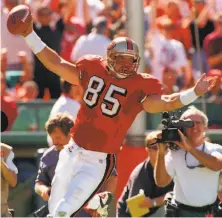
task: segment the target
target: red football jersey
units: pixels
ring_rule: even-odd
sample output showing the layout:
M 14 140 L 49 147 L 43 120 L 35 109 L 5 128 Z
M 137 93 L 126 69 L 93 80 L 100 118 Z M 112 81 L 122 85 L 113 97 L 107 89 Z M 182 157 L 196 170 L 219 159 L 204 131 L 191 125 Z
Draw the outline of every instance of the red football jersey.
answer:
M 143 109 L 141 102 L 146 95 L 155 94 L 162 94 L 162 86 L 156 78 L 146 74 L 139 74 L 139 73 L 125 79 L 119 79 L 112 77 L 108 72 L 106 62 L 107 61 L 97 56 L 85 56 L 76 63 L 80 70 L 80 78 L 84 91 L 83 102 L 80 109 L 74 126 L 72 130 L 74 141 L 80 146 L 88 150 L 110 153 L 116 153 L 118 152 L 128 130 L 138 113 L 142 111 Z

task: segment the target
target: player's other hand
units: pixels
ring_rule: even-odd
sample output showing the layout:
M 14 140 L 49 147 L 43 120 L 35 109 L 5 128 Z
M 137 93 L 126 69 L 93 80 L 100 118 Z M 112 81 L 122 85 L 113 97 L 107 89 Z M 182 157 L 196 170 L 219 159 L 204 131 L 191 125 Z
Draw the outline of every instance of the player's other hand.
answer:
M 201 77 L 196 83 L 194 87 L 194 90 L 197 96 L 201 96 L 205 94 L 207 92 L 211 90 L 215 85 L 217 81 L 217 77 L 215 77 L 207 78 L 207 76 L 205 72 Z
M 46 188 L 42 191 L 41 196 L 44 201 L 48 201 L 50 196 L 51 187 L 44 187 Z

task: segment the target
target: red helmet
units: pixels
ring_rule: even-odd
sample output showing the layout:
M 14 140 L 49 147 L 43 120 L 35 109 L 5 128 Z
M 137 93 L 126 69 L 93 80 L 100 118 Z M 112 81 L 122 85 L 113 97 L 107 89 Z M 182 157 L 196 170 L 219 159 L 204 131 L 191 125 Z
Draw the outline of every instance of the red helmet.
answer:
M 119 37 L 115 39 L 114 39 L 109 45 L 107 49 L 107 63 L 109 68 L 120 78 L 125 78 L 130 76 L 136 73 L 138 69 L 140 60 L 139 51 L 137 44 L 132 40 L 126 37 Z M 133 57 L 133 60 L 131 64 L 127 64 L 127 67 L 125 67 L 118 69 L 116 67 L 116 60 L 115 60 L 118 56 L 122 56 L 124 57 L 128 56 L 129 57 Z

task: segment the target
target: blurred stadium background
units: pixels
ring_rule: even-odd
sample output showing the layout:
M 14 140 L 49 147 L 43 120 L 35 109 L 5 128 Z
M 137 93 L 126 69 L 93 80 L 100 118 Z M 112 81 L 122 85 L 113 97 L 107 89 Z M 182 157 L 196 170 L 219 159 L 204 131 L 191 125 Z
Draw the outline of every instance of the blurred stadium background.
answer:
M 74 62 L 76 57 L 83 54 L 74 47 L 78 38 L 85 34 L 89 34 L 95 25 L 93 21 L 100 15 L 106 18 L 105 30 L 102 34 L 109 39 L 119 36 L 129 36 L 137 42 L 140 48 L 141 56 L 141 62 L 140 71 L 153 74 L 161 79 L 165 93 L 169 94 L 175 91 L 184 90 L 192 86 L 202 73 L 207 72 L 208 76 L 218 75 L 218 88 L 193 104 L 205 112 L 209 119 L 209 127 L 208 136 L 211 141 L 222 144 L 222 60 L 221 56 L 222 50 L 222 42 L 216 47 L 210 47 L 213 42 L 209 40 L 209 35 L 214 33 L 218 28 L 222 28 L 222 16 L 219 22 L 214 19 L 215 14 L 222 11 L 222 0 L 216 0 L 112 0 L 8 0 L 1 0 L 1 86 L 5 88 L 1 90 L 1 101 L 2 109 L 9 117 L 9 129 L 1 135 L 1 141 L 12 146 L 15 153 L 15 163 L 19 170 L 17 187 L 11 190 L 9 198 L 9 207 L 14 208 L 18 217 L 27 217 L 43 203 L 34 192 L 33 187 L 38 167 L 39 159 L 44 149 L 48 147 L 47 136 L 44 127 L 54 103 L 60 95 L 59 79 L 44 73 L 43 67 L 39 64 L 21 38 L 8 33 L 6 27 L 6 21 L 8 10 L 18 4 L 28 4 L 33 11 L 35 22 L 35 28 L 48 45 L 57 51 L 66 59 Z M 132 169 L 146 158 L 143 142 L 145 134 L 151 130 L 156 129 L 161 120 L 161 114 L 154 114 L 140 113 L 129 131 L 117 159 L 118 179 L 116 198 L 119 197 Z M 168 59 L 160 66 L 155 62 L 158 55 L 155 41 L 159 36 L 153 35 L 152 31 L 158 31 L 165 40 L 169 36 L 179 41 L 185 56 L 185 61 L 178 61 L 181 63 L 170 63 Z M 213 62 L 211 57 L 219 54 L 217 62 Z M 168 71 L 172 71 L 169 77 L 164 77 Z M 48 84 L 44 84 L 40 81 L 47 81 Z M 155 73 L 159 70 L 161 75 Z M 171 55 L 168 51 L 167 58 Z M 175 53 L 176 57 L 181 54 Z M 105 49 L 100 54 L 105 53 Z

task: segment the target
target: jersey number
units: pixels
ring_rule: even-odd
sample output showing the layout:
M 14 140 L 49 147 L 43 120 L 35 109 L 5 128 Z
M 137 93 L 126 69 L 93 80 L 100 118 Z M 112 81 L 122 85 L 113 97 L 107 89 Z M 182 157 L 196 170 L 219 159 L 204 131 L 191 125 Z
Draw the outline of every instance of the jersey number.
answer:
M 106 93 L 102 103 L 101 103 L 100 107 L 102 112 L 105 116 L 112 117 L 116 116 L 119 112 L 121 107 L 119 100 L 114 97 L 115 94 L 118 94 L 122 96 L 126 96 L 127 92 L 127 90 L 123 88 L 111 84 Z M 86 104 L 91 108 L 97 106 L 100 97 L 105 87 L 105 83 L 103 79 L 96 76 L 92 76 L 89 81 L 88 88 L 85 93 L 83 98 Z

